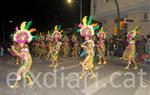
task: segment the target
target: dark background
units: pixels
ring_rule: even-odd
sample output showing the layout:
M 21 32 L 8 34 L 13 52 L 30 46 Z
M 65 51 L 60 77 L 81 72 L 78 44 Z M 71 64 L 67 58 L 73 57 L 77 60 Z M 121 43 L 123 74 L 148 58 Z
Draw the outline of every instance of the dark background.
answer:
M 28 21 L 32 20 L 33 22 L 32 27 L 34 27 L 38 30 L 36 31 L 44 32 L 48 31 L 48 30 L 53 28 L 55 24 L 62 24 L 64 29 L 67 28 L 73 27 L 75 23 L 76 24 L 79 24 L 80 20 L 80 0 L 72 0 L 73 2 L 69 4 L 68 2 L 67 4 L 67 0 L 1 0 L 0 3 L 1 18 L 0 21 L 1 29 L 0 33 L 1 37 L 0 40 L 2 44 L 3 40 L 3 36 L 4 34 L 7 42 L 7 38 L 8 39 L 11 32 L 15 31 L 15 27 L 20 25 L 22 21 Z M 90 0 L 83 0 L 83 2 L 82 6 L 83 10 L 82 9 L 83 16 L 88 15 L 90 15 Z

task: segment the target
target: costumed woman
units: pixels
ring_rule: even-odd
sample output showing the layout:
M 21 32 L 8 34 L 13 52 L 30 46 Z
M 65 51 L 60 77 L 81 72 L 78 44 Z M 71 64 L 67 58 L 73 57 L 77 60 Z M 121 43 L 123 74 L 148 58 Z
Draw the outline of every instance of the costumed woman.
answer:
M 80 63 L 82 66 L 82 73 L 80 77 L 80 79 L 84 79 L 86 74 L 86 71 L 90 71 L 91 74 L 90 79 L 96 78 L 96 76 L 93 70 L 94 66 L 93 62 L 94 56 L 94 50 L 93 50 L 95 46 L 94 47 L 94 42 L 95 41 L 91 40 L 92 36 L 94 36 L 94 30 L 99 28 L 99 26 L 95 24 L 92 25 L 92 17 L 90 16 L 87 22 L 87 16 L 85 16 L 82 21 L 83 23 L 82 25 L 81 22 L 79 26 L 81 29 L 76 32 L 80 32 L 80 35 L 85 38 L 85 40 L 83 44 L 81 44 L 81 48 L 85 49 L 84 50 L 84 51 L 80 56 L 84 55 L 85 57 L 85 59 L 81 62 Z
M 32 85 L 33 83 L 31 77 L 30 69 L 31 69 L 32 64 L 32 60 L 29 50 L 28 45 L 25 43 L 29 43 L 32 39 L 32 35 L 30 33 L 32 29 L 28 30 L 32 23 L 32 21 L 29 21 L 26 25 L 26 22 L 23 22 L 20 27 L 20 31 L 17 26 L 16 28 L 16 32 L 13 37 L 13 40 L 18 43 L 18 44 L 20 48 L 21 52 L 18 52 L 12 44 L 11 49 L 15 54 L 15 55 L 19 56 L 21 60 L 21 65 L 18 70 L 17 73 L 17 78 L 14 84 L 9 87 L 14 88 L 20 85 L 18 84 L 22 77 L 26 78 L 28 81 L 28 86 Z
M 133 69 L 138 69 L 137 63 L 135 62 L 135 58 L 136 54 L 135 56 L 136 52 L 135 39 L 137 28 L 137 27 L 132 30 L 133 31 L 128 32 L 127 36 L 128 44 L 124 52 L 123 57 L 124 59 L 128 61 L 128 63 L 126 67 L 125 68 L 125 69 L 129 69 L 132 64 L 134 65 Z
M 105 44 L 106 32 L 105 34 L 104 30 L 102 26 L 101 28 L 97 34 L 98 39 L 97 46 L 98 51 L 99 55 L 99 60 L 98 64 L 106 64 L 107 63 L 105 57 Z
M 46 59 L 47 62 L 51 57 L 51 53 L 53 48 L 53 40 L 52 35 L 51 37 L 49 30 L 46 38 L 47 44 L 47 51 L 48 51 Z
M 65 35 L 62 47 L 63 53 L 65 55 L 62 55 L 66 58 L 67 58 L 69 50 L 69 38 Z
M 45 48 L 46 50 L 45 39 L 44 34 L 40 33 L 38 40 L 39 44 L 38 52 L 39 54 L 39 58 L 46 58 L 46 56 L 45 53 L 46 55 Z
M 52 36 L 54 41 L 53 44 L 53 48 L 51 52 L 52 54 L 51 53 L 52 60 L 52 64 L 49 65 L 49 67 L 54 67 L 55 68 L 59 66 L 58 60 L 59 54 L 60 49 L 62 44 L 60 40 L 61 40 L 62 36 L 61 34 L 63 31 L 62 29 L 60 32 L 61 26 L 61 25 L 58 26 L 57 24 L 54 28 Z
M 78 45 L 80 45 L 78 40 L 77 39 L 77 38 L 73 33 L 72 40 L 73 45 L 72 50 L 72 57 L 74 58 L 78 58 L 78 54 L 79 48 L 80 46 Z

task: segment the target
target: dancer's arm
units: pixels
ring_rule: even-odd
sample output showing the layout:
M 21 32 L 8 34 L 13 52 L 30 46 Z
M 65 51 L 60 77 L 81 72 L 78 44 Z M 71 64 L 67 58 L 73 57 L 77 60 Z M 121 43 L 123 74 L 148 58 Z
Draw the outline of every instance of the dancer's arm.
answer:
M 20 56 L 20 53 L 17 52 L 15 48 L 16 47 L 12 45 L 11 48 L 14 53 L 18 56 Z
M 81 45 L 82 48 L 87 49 L 87 47 L 85 45 Z

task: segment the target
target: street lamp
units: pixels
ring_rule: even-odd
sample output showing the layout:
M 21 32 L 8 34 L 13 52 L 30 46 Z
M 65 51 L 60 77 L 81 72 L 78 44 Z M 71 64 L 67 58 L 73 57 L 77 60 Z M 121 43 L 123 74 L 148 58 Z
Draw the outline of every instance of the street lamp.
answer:
M 76 2 L 79 3 L 80 7 L 80 23 L 82 20 L 82 0 L 78 1 L 67 0 L 68 3 Z
M 70 3 L 73 1 L 71 0 L 66 1 L 69 3 Z
M 12 23 L 14 21 L 11 20 L 8 22 Z

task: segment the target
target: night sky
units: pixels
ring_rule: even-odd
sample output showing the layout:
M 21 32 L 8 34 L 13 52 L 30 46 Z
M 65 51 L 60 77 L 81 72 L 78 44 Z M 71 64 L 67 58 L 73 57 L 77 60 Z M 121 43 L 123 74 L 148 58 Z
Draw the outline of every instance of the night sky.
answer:
M 71 1 L 76 1 L 71 3 L 72 4 L 67 3 L 67 0 L 16 0 L 2 0 L 0 1 L 1 7 L 1 28 L 2 28 L 1 35 L 3 30 L 5 33 L 6 39 L 10 32 L 14 31 L 16 26 L 21 25 L 19 24 L 23 21 L 27 21 L 32 20 L 33 22 L 32 27 L 38 28 L 37 29 L 37 31 L 43 32 L 53 28 L 55 24 L 62 24 L 64 29 L 65 28 L 73 27 L 74 24 L 79 24 L 80 16 L 80 8 L 79 1 L 81 0 L 73 0 Z M 90 15 L 90 0 L 83 0 L 83 11 L 82 9 L 83 16 L 88 15 Z M 13 22 L 10 22 L 11 21 Z

